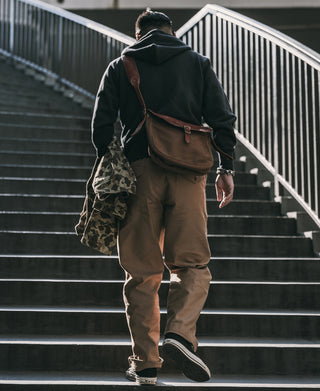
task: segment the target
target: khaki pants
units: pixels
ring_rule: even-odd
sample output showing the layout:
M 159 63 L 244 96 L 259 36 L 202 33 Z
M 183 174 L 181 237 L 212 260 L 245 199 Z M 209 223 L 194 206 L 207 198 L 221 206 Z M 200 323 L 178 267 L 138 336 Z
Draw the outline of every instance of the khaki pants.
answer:
M 210 251 L 207 239 L 207 219 L 205 190 L 206 176 L 195 177 L 195 176 L 186 177 L 165 171 L 154 164 L 151 159 L 147 158 L 131 163 L 137 178 L 137 194 L 131 198 L 128 215 L 120 228 L 118 247 L 120 263 L 126 273 L 126 279 L 124 287 L 124 299 L 128 324 L 131 336 L 133 354 L 128 361 L 137 371 L 153 367 L 160 368 L 162 364 L 158 348 L 160 333 L 160 319 L 158 289 L 161 283 L 165 264 L 170 272 L 170 285 L 167 303 L 167 320 L 165 333 L 172 332 L 177 333 L 193 344 L 195 351 L 197 347 L 196 330 L 196 323 L 207 297 L 211 276 L 207 265 L 210 259 Z

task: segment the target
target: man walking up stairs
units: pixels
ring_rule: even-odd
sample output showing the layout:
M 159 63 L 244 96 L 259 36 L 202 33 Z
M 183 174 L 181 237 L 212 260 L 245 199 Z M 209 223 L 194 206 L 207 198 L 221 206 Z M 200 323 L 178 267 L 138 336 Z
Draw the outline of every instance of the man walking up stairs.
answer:
M 94 157 L 89 130 L 90 112 L 0 60 L 0 136 L 1 140 L 0 167 L 1 240 L 0 284 L 0 390 L 131 390 L 133 386 L 123 378 L 130 347 L 122 299 L 123 274 L 115 256 L 106 257 L 82 246 L 72 230 L 78 219 L 84 197 L 85 185 Z M 209 174 L 207 187 L 208 237 L 214 258 L 209 264 L 213 279 L 209 288 L 209 295 L 197 325 L 199 340 L 199 355 L 208 365 L 214 377 L 200 389 L 230 390 L 241 389 L 255 390 L 320 389 L 319 373 L 320 351 L 319 337 L 320 317 L 318 297 L 320 293 L 319 258 L 314 257 L 311 240 L 297 234 L 295 220 L 281 215 L 279 204 L 270 199 L 269 189 L 257 185 L 257 175 L 247 173 L 244 161 L 236 160 L 235 165 L 236 172 L 234 201 L 224 209 L 218 209 L 213 182 L 215 174 Z M 196 390 L 198 385 L 178 374 L 172 363 L 166 363 L 159 374 L 159 385 L 164 391 L 178 388 Z M 168 281 L 166 275 L 160 289 L 161 322 L 163 328 Z

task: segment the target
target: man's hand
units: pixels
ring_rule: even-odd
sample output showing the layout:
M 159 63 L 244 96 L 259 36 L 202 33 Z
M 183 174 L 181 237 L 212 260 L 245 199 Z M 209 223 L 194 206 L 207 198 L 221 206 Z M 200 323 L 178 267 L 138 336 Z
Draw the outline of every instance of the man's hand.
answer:
M 222 208 L 230 203 L 233 197 L 234 188 L 233 175 L 219 174 L 216 178 L 215 184 L 216 190 L 217 200 L 220 201 L 219 208 Z

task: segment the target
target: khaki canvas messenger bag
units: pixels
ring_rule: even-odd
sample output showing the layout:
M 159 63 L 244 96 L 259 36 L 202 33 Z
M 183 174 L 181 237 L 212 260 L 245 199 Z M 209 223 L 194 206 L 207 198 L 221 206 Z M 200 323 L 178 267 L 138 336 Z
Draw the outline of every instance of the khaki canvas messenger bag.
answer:
M 134 88 L 143 110 L 143 119 L 134 132 L 133 136 L 139 132 L 144 124 L 146 129 L 148 141 L 148 152 L 152 160 L 158 165 L 168 170 L 178 173 L 188 175 L 203 175 L 209 172 L 213 164 L 212 146 L 213 141 L 211 136 L 212 128 L 188 123 L 179 120 L 175 118 L 157 113 L 147 108 L 140 89 L 140 76 L 134 58 L 127 56 L 122 56 L 123 63 L 129 81 Z

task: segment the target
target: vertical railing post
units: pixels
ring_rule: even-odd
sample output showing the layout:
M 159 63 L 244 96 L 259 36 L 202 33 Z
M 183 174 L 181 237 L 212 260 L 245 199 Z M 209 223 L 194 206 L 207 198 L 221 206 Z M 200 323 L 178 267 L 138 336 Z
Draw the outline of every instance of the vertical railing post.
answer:
M 279 188 L 279 181 L 278 177 L 279 171 L 279 157 L 278 134 L 279 129 L 278 118 L 278 101 L 277 76 L 278 78 L 277 69 L 277 49 L 275 44 L 272 44 L 272 90 L 273 112 L 273 131 L 274 133 L 273 146 L 274 169 L 275 169 L 274 178 L 274 196 L 276 197 L 280 195 Z M 271 133 L 270 136 L 271 138 Z
M 10 31 L 9 48 L 12 58 L 14 54 L 14 50 L 15 28 L 15 16 L 16 0 L 11 0 L 10 5 Z
M 59 23 L 58 30 L 58 56 L 57 73 L 60 79 L 62 78 L 62 55 L 63 33 L 63 19 L 60 15 L 58 25 Z

